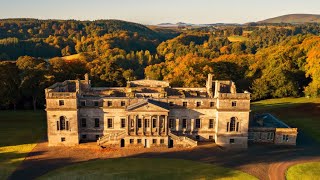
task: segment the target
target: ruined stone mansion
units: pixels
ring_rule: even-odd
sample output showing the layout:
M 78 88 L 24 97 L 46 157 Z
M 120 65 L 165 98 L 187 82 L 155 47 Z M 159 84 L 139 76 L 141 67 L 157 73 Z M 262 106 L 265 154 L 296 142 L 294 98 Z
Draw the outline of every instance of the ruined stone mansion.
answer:
M 297 129 L 288 126 L 281 122 L 274 121 L 267 115 L 250 118 L 250 92 L 237 93 L 234 82 L 213 80 L 209 73 L 205 88 L 181 88 L 171 87 L 168 82 L 153 80 L 144 80 L 128 81 L 126 87 L 92 87 L 87 74 L 84 80 L 69 80 L 55 84 L 45 90 L 49 146 L 66 145 L 76 145 L 82 142 L 97 141 L 98 145 L 106 147 L 127 147 L 131 146 L 150 147 L 160 146 L 167 147 L 193 147 L 202 141 L 210 141 L 224 147 L 247 148 L 248 142 L 256 142 L 282 144 L 296 144 Z

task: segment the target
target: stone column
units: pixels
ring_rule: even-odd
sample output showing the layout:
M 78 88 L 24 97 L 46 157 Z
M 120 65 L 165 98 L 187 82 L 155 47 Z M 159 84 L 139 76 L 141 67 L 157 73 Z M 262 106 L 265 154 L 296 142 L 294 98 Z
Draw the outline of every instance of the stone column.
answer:
M 194 119 L 191 119 L 190 128 L 190 129 L 191 134 L 194 128 Z
M 141 124 L 142 128 L 142 132 L 143 136 L 145 134 L 144 130 L 145 131 L 144 125 L 145 126 L 144 122 L 145 120 L 143 115 L 141 121 L 142 121 Z
M 150 135 L 152 135 L 152 116 L 150 114 L 149 121 L 149 127 L 150 125 L 149 129 L 150 127 Z
M 160 135 L 160 116 L 158 114 L 157 119 L 157 125 L 158 135 Z
M 177 117 L 175 120 L 175 131 L 179 131 L 179 119 Z
M 130 115 L 128 115 L 127 120 L 127 135 L 130 135 L 131 124 L 130 123 Z
M 165 116 L 164 124 L 165 128 L 165 135 L 168 135 L 168 129 L 169 125 L 168 122 L 169 124 L 168 117 L 169 116 Z

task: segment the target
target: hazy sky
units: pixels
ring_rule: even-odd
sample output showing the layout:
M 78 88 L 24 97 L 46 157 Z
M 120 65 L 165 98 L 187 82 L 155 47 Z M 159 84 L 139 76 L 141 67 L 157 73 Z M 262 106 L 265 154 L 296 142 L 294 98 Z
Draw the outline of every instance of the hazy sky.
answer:
M 118 19 L 142 23 L 143 24 L 156 24 L 164 22 L 169 22 L 174 23 L 178 22 L 199 23 L 216 23 L 220 22 L 229 23 L 243 23 L 261 20 L 268 18 L 286 14 L 299 13 L 320 14 L 320 0 L 50 0 L 0 0 L 0 18 L 16 18 L 18 17 L 48 19 L 71 19 L 84 20 L 107 19 Z

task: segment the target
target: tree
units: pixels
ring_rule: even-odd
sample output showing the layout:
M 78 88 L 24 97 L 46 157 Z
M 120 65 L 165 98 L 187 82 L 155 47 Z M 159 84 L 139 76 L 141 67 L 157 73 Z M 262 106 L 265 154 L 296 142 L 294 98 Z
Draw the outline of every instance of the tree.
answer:
M 19 75 L 21 80 L 20 87 L 22 94 L 28 97 L 31 97 L 34 111 L 36 110 L 37 102 L 38 98 L 42 96 L 43 98 L 44 90 L 49 85 L 52 80 L 52 76 L 49 76 L 47 66 L 49 65 L 42 59 L 37 59 L 33 57 L 27 56 L 23 56 L 18 59 L 16 63 L 20 71 Z
M 0 62 L 0 104 L 7 105 L 8 105 L 12 104 L 14 109 L 15 111 L 16 109 L 16 105 L 20 97 L 19 85 L 20 85 L 19 71 L 15 63 L 16 62 L 3 61 L 5 62 Z

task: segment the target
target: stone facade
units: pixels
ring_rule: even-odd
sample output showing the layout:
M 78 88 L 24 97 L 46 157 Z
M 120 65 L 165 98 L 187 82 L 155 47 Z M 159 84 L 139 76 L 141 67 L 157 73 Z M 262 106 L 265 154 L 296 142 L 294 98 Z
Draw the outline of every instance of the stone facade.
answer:
M 148 147 L 157 146 L 174 147 L 178 146 L 189 147 L 196 146 L 199 141 L 211 141 L 221 146 L 226 147 L 247 148 L 249 123 L 250 103 L 250 93 L 237 93 L 235 85 L 232 81 L 215 81 L 210 74 L 204 88 L 178 88 L 170 87 L 169 83 L 164 81 L 146 80 L 129 81 L 126 87 L 112 87 L 98 88 L 92 87 L 87 75 L 84 80 L 69 80 L 62 83 L 57 83 L 45 90 L 49 146 L 64 145 L 75 145 L 82 142 L 95 141 L 101 146 L 111 146 L 124 147 L 131 146 Z

